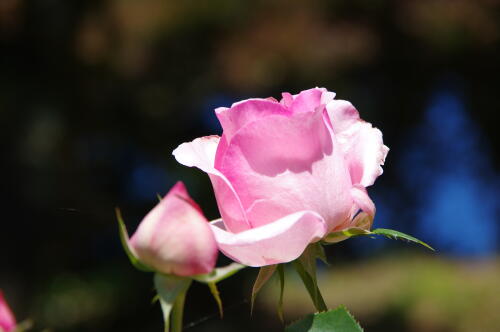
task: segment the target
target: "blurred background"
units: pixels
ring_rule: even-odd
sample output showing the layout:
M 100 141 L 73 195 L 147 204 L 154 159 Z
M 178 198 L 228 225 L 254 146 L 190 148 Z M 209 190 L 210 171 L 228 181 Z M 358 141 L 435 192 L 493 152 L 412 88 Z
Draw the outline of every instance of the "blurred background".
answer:
M 331 266 L 320 271 L 320 285 L 331 308 L 344 303 L 369 331 L 496 331 L 500 330 L 499 187 L 500 138 L 498 131 L 500 104 L 500 0 L 372 0 L 326 1 L 256 0 L 252 1 L 86 0 L 0 0 L 0 108 L 2 160 L 1 171 L 0 285 L 19 320 L 33 319 L 36 331 L 162 331 L 160 307 L 153 303 L 152 275 L 133 270 L 119 244 L 114 208 L 119 205 L 131 233 L 157 200 L 156 193 L 164 194 L 177 180 L 183 180 L 210 220 L 218 217 L 209 179 L 200 171 L 177 164 L 170 153 L 178 144 L 198 137 L 222 132 L 212 109 L 249 97 L 279 97 L 282 91 L 296 92 L 319 85 L 337 93 L 337 98 L 351 100 L 363 118 L 382 130 L 385 143 L 391 148 L 383 174 L 369 191 L 377 206 L 376 227 L 393 228 L 417 236 L 438 250 L 431 252 L 422 247 L 384 239 L 353 239 L 327 248 Z M 227 312 L 223 320 L 218 319 L 216 305 L 205 286 L 194 285 L 187 299 L 186 331 L 278 331 L 283 328 L 276 314 L 277 297 L 273 283 L 261 294 L 254 315 L 250 318 L 248 300 L 256 269 L 249 269 L 219 285 Z M 289 322 L 313 310 L 305 291 L 291 271 L 285 296 L 285 318 Z

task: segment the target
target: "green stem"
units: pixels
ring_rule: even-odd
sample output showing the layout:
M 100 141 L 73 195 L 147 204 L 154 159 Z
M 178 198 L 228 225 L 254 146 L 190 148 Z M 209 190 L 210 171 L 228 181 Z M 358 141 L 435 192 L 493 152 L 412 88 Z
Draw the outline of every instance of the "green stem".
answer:
M 298 259 L 292 262 L 294 266 L 305 286 L 307 290 L 316 309 L 320 312 L 329 310 L 315 281 L 315 279 L 311 276 L 309 274 L 304 268 L 302 264 Z
M 183 326 L 183 319 L 184 305 L 187 291 L 184 291 L 179 294 L 175 301 L 172 311 L 172 332 L 182 332 Z

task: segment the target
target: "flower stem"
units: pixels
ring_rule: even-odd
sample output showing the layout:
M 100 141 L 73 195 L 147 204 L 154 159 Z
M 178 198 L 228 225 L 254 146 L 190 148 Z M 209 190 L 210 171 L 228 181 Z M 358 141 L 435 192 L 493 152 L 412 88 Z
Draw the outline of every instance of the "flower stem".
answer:
M 183 326 L 183 319 L 184 305 L 186 296 L 186 292 L 181 292 L 175 301 L 172 311 L 172 332 L 182 332 Z

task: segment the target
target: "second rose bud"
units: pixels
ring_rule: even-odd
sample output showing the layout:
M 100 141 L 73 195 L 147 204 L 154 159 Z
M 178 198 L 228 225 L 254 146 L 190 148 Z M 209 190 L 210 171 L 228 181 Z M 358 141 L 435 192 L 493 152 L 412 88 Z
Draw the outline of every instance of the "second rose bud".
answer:
M 210 273 L 215 267 L 218 251 L 216 242 L 207 220 L 204 216 L 199 206 L 190 198 L 185 186 L 182 182 L 178 182 L 168 193 L 146 216 L 141 222 L 137 230 L 130 239 L 129 246 L 133 253 L 142 263 L 163 274 L 171 274 L 179 276 L 189 276 Z

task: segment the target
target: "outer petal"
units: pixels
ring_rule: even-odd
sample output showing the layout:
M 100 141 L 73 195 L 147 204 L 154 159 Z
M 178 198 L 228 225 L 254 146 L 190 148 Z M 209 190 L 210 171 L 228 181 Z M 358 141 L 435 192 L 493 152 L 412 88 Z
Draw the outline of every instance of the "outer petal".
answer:
M 336 144 L 329 129 L 324 120 L 322 111 L 296 113 L 291 116 L 271 115 L 260 121 L 255 121 L 240 129 L 229 145 L 219 168 L 232 184 L 240 199 L 252 227 L 258 227 L 295 212 L 309 210 L 320 214 L 331 228 L 345 220 L 349 214 L 352 203 L 349 191 L 352 185 L 345 163 L 343 154 Z
M 130 243 L 139 259 L 163 273 L 187 276 L 211 272 L 215 266 L 217 255 L 217 245 L 208 223 L 197 204 L 190 198 L 182 182 L 178 182 L 151 212 L 145 217 L 132 237 Z
M 212 222 L 212 229 L 220 249 L 225 255 L 234 260 L 243 264 L 256 267 L 261 266 L 288 262 L 293 260 L 300 256 L 310 242 L 314 242 L 322 238 L 325 234 L 327 230 L 327 225 L 321 216 L 314 212 L 310 211 L 301 211 L 286 216 L 269 224 L 236 234 L 230 233 L 225 230 L 221 221 Z
M 351 195 L 353 199 L 353 200 L 357 207 L 366 213 L 373 219 L 375 215 L 375 205 L 368 195 L 368 194 L 365 188 L 361 185 L 354 185 L 352 189 L 351 190 Z
M 382 167 L 389 149 L 383 143 L 381 131 L 376 128 L 373 128 L 371 124 L 360 119 L 358 112 L 349 101 L 338 100 L 334 100 L 328 103 L 326 107 L 332 124 L 333 130 L 345 154 L 345 157 L 348 164 L 352 182 L 354 184 L 360 184 L 366 187 L 372 185 L 377 177 L 383 173 Z
M 16 321 L 14 316 L 12 312 L 4 298 L 3 293 L 0 289 L 0 330 L 7 332 L 15 331 L 14 330 L 16 326 Z
M 178 162 L 186 166 L 192 167 L 196 167 L 207 173 L 211 180 L 214 190 L 219 210 L 227 228 L 232 232 L 236 233 L 250 228 L 246 215 L 242 207 L 241 202 L 232 185 L 224 175 L 214 167 L 216 152 L 218 148 L 220 138 L 217 136 L 208 136 L 195 139 L 191 142 L 182 144 L 172 152 Z M 220 143 L 226 145 L 224 138 Z
M 233 104 L 231 108 L 217 108 L 215 111 L 223 129 L 224 133 L 229 142 L 238 129 L 253 121 L 261 119 L 270 115 L 280 114 L 285 115 L 290 112 L 278 102 L 268 99 L 248 99 Z
M 293 102 L 289 106 L 292 112 L 292 113 L 307 112 L 312 112 L 316 111 L 319 107 L 323 107 L 330 101 L 335 97 L 335 93 L 327 91 L 325 88 L 315 88 L 311 89 L 302 91 L 298 94 L 293 96 Z

